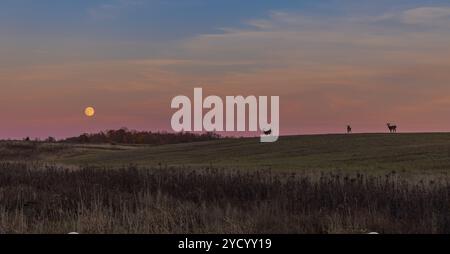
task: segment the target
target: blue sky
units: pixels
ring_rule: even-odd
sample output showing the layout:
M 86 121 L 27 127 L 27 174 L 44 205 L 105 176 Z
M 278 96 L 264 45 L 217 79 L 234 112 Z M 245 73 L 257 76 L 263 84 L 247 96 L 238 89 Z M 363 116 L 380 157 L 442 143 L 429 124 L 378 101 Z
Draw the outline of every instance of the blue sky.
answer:
M 356 17 L 379 16 L 385 13 L 417 8 L 423 6 L 436 7 L 450 6 L 447 0 L 398 0 L 394 1 L 384 0 L 319 0 L 262 0 L 258 1 L 222 0 L 81 0 L 77 1 L 61 0 L 6 0 L 1 2 L 0 15 L 0 41 L 3 45 L 3 51 L 17 53 L 16 57 L 3 57 L 12 64 L 26 64 L 38 61 L 44 62 L 49 61 L 93 59 L 91 51 L 95 51 L 98 59 L 149 57 L 178 54 L 177 49 L 168 46 L 205 34 L 221 34 L 225 28 L 244 29 L 249 27 L 248 21 L 269 18 L 272 12 L 281 12 L 308 17 L 317 21 L 326 20 L 332 17 Z M 43 57 L 34 53 L 52 51 L 52 56 Z M 34 51 L 25 56 L 21 56 L 31 49 Z M 396 25 L 386 22 L 386 26 Z M 71 50 L 79 52 L 74 54 Z
M 251 0 L 247 1 L 235 0 L 87 0 L 72 1 L 66 0 L 6 0 L 1 2 L 0 15 L 0 33 L 9 37 L 15 37 L 37 43 L 42 43 L 42 38 L 57 39 L 65 38 L 72 39 L 119 41 L 144 41 L 148 43 L 158 43 L 188 38 L 201 34 L 220 33 L 220 29 L 230 27 L 234 28 L 245 27 L 245 22 L 249 20 L 267 17 L 271 11 L 280 11 L 292 13 L 299 13 L 319 19 L 334 16 L 359 16 L 374 15 L 398 9 L 410 9 L 421 6 L 450 6 L 447 0 L 397 0 L 393 1 L 383 0 L 296 0 Z
M 1 2 L 0 15 L 1 28 L 14 34 L 30 34 L 34 36 L 90 36 L 110 38 L 119 38 L 126 36 L 137 39 L 160 40 L 172 39 L 206 33 L 211 33 L 222 27 L 240 27 L 245 20 L 266 17 L 270 11 L 300 12 L 310 16 L 325 17 L 332 15 L 367 15 L 391 10 L 413 8 L 419 6 L 436 6 L 449 5 L 448 1 L 440 0 L 397 0 L 393 1 L 381 0 L 374 1 L 370 0 L 324 0 L 320 1 L 314 0 L 270 0 L 252 0 L 248 1 L 234 0 L 105 0 L 81 0 L 77 1 L 61 0 L 42 0 L 38 1 L 30 0 L 6 0 Z
M 16 52 L 20 55 L 23 51 L 33 47 L 38 51 L 44 52 L 52 50 L 59 58 L 75 56 L 66 53 L 71 47 L 78 52 L 93 49 L 103 58 L 135 58 L 138 54 L 150 57 L 176 51 L 168 45 L 204 34 L 222 33 L 224 28 L 246 29 L 249 20 L 266 19 L 275 11 L 311 17 L 318 21 L 332 17 L 359 17 L 378 16 L 386 13 L 419 7 L 450 6 L 447 0 L 379 0 L 375 1 L 369 0 L 356 1 L 344 0 L 280 0 L 251 0 L 247 1 L 235 0 L 83 0 L 76 1 L 59 0 L 4 0 L 0 5 L 0 32 L 4 51 Z M 5 58 L 12 62 L 27 63 L 30 59 L 21 60 L 19 55 L 14 59 L 9 56 Z M 135 45 L 139 49 L 134 50 L 129 46 L 121 50 L 118 44 Z M 104 44 L 103 49 L 98 50 L 100 44 Z M 81 53 L 74 59 L 79 59 Z
M 309 4 L 298 1 L 239 1 L 233 0 L 229 1 L 179 0 L 133 0 L 83 1 L 52 1 L 48 0 L 34 1 L 14 0 L 16 1 L 2 1 L 1 16 L 1 21 L 19 32 L 37 32 L 47 34 L 57 34 L 55 33 L 83 35 L 124 36 L 145 37 L 155 39 L 173 38 L 213 31 L 219 27 L 240 25 L 241 21 L 251 17 L 265 16 L 269 10 L 289 8 L 296 9 Z

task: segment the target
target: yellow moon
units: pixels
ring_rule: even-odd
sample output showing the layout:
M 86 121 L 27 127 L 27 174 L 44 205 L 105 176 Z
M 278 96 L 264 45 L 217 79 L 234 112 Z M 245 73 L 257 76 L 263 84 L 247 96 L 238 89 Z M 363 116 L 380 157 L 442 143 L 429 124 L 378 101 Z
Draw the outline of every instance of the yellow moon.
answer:
M 95 114 L 95 109 L 92 107 L 87 107 L 84 112 L 87 117 L 93 117 Z

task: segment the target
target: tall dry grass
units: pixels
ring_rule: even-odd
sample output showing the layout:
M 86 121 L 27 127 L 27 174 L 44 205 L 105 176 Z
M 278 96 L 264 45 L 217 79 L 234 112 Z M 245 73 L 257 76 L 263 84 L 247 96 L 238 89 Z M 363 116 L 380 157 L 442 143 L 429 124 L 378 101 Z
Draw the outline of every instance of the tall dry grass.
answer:
M 77 170 L 70 170 L 62 167 L 28 163 L 0 163 L 0 233 L 64 233 L 75 231 L 82 233 L 362 233 L 373 231 L 384 233 L 450 233 L 450 186 L 448 180 L 425 181 L 414 183 L 400 180 L 395 173 L 381 176 L 330 174 L 315 175 L 301 174 L 278 174 L 267 171 L 234 171 L 214 169 L 172 169 L 168 168 L 148 169 L 130 166 L 118 169 L 87 167 Z

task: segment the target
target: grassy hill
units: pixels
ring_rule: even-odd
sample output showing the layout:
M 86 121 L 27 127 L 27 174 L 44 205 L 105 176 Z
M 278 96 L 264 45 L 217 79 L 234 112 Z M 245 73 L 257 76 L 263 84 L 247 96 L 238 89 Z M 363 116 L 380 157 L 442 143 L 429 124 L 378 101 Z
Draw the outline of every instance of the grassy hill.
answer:
M 391 134 L 328 135 L 283 137 L 276 143 L 259 143 L 259 139 L 239 139 L 157 146 L 97 145 L 13 141 L 0 141 L 0 194 L 2 201 L 0 208 L 0 233 L 64 233 L 75 231 L 82 233 L 324 233 L 365 233 L 374 231 L 382 233 L 450 233 L 450 187 L 448 173 L 450 166 L 450 134 Z M 128 164 L 138 164 L 146 167 L 135 167 Z M 104 169 L 94 165 L 108 165 Z
M 423 134 L 376 134 L 330 135 L 296 136 L 281 137 L 279 141 L 274 143 L 260 143 L 258 139 L 252 138 L 154 146 L 96 146 L 78 145 L 71 148 L 50 160 L 60 163 L 75 165 L 89 164 L 118 165 L 134 164 L 152 166 L 211 166 L 228 168 L 251 169 L 300 170 L 353 170 L 374 172 L 395 171 L 399 172 L 436 173 L 447 173 L 450 169 L 450 133 L 425 133 Z

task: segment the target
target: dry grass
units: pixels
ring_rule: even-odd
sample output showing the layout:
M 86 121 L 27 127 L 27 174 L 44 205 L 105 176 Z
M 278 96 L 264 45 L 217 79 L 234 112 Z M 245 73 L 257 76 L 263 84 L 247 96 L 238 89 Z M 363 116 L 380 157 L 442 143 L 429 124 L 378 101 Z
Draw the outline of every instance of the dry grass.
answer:
M 413 183 L 401 180 L 393 173 L 383 176 L 350 175 L 334 174 L 310 175 L 306 173 L 292 174 L 275 174 L 268 171 L 248 171 L 209 169 L 177 169 L 163 168 L 153 169 L 137 168 L 132 166 L 120 169 L 112 169 L 88 167 L 78 170 L 70 170 L 62 167 L 28 163 L 5 163 L 0 163 L 0 232 L 5 233 L 65 233 L 73 231 L 84 233 L 362 233 L 373 231 L 384 233 L 450 233 L 450 187 L 448 179 Z

